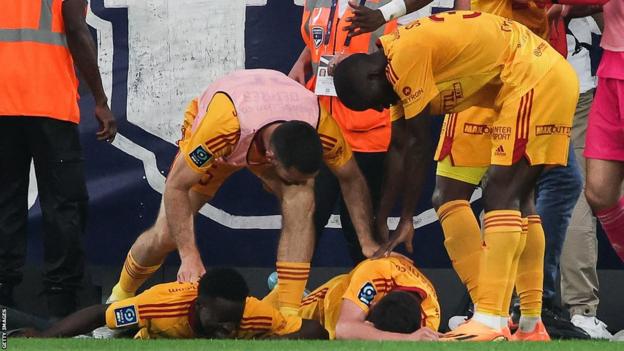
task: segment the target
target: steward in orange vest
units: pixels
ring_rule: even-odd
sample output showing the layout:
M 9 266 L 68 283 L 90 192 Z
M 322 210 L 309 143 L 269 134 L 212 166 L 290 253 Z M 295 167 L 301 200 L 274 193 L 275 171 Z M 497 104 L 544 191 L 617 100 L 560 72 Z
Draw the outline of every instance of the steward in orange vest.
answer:
M 50 317 L 62 317 L 76 309 L 76 293 L 82 282 L 84 262 L 81 240 L 84 231 L 88 198 L 82 164 L 82 155 L 77 125 L 80 118 L 78 104 L 77 81 L 74 69 L 75 62 L 95 96 L 95 115 L 102 129 L 96 134 L 98 139 L 112 141 L 116 132 L 115 120 L 108 106 L 97 64 L 95 45 L 85 22 L 86 0 L 2 0 L 0 4 L 0 289 L 0 305 L 12 306 L 13 302 L 13 287 L 22 281 L 21 269 L 25 261 L 27 234 L 29 179 L 30 163 L 34 160 L 41 209 L 43 216 L 43 237 L 44 253 L 43 280 Z

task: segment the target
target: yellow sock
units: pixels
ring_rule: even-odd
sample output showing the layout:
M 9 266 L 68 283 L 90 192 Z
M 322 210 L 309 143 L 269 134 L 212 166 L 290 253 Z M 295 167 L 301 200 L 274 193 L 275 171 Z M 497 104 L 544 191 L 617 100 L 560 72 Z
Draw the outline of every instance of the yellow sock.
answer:
M 477 302 L 477 286 L 479 274 L 480 257 L 482 248 L 481 231 L 480 227 L 468 201 L 462 200 L 457 200 L 445 203 L 438 210 L 438 215 L 443 231 L 445 238 L 444 244 L 457 274 L 466 287 L 470 295 L 473 302 Z
M 478 283 L 478 294 L 477 311 L 484 314 L 498 316 L 507 292 L 507 285 L 510 279 L 511 268 L 514 255 L 520 239 L 522 222 L 519 211 L 507 210 L 497 210 L 484 213 L 484 243 L 482 251 Z
M 514 288 L 518 269 L 518 265 L 519 259 L 524 249 L 526 243 L 528 227 L 528 218 L 522 218 L 522 226 L 520 238 L 518 245 L 514 254 L 513 260 L 511 268 L 510 280 L 508 282 L 505 295 L 505 299 L 501 307 L 501 317 L 509 317 L 509 310 Z
M 543 288 L 544 270 L 545 236 L 539 215 L 532 215 L 528 217 L 528 229 L 526 245 L 520 257 L 518 267 L 518 272 L 516 280 L 516 289 L 520 298 L 520 305 L 522 317 L 537 317 L 541 316 Z
M 115 286 L 109 299 L 110 302 L 118 301 L 133 296 L 141 285 L 155 272 L 160 268 L 161 264 L 147 267 L 142 266 L 135 261 L 130 251 L 128 254 L 120 275 L 119 281 Z
M 306 262 L 277 262 L 276 267 L 277 267 L 278 281 L 277 285 L 278 299 L 281 313 L 285 315 L 297 315 L 309 273 L 310 267 L 310 263 Z

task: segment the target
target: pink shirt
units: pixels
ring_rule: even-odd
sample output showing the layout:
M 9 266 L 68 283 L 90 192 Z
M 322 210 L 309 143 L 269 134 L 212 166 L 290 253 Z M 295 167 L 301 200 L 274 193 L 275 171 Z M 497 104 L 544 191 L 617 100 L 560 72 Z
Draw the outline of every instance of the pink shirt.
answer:
M 603 6 L 604 22 L 605 23 L 601 45 L 606 50 L 618 52 L 624 52 L 624 0 L 611 0 Z
M 316 128 L 319 121 L 320 113 L 317 96 L 292 79 L 280 72 L 266 69 L 252 69 L 233 72 L 212 83 L 201 95 L 198 100 L 198 117 L 193 122 L 192 130 L 196 129 L 204 117 L 213 96 L 218 92 L 225 92 L 233 102 L 240 125 L 240 136 L 239 141 L 230 155 L 225 159 L 225 163 L 235 166 L 248 166 L 247 155 L 255 134 L 264 127 L 272 123 L 280 121 L 303 121 Z

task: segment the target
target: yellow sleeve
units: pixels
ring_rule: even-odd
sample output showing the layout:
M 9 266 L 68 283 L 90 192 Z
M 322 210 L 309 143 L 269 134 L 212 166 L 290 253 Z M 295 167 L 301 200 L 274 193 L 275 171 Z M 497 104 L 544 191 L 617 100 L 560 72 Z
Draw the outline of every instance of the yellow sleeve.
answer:
M 212 99 L 201 121 L 189 132 L 188 120 L 192 117 L 195 121 L 197 112 L 196 102 L 189 105 L 185 114 L 185 124 L 183 127 L 183 138 L 179 143 L 180 151 L 189 166 L 198 173 L 205 173 L 212 165 L 215 159 L 229 155 L 239 140 L 240 132 L 240 126 L 233 103 L 227 95 L 223 93 L 216 93 Z
M 372 305 L 377 302 L 385 295 L 389 288 L 392 280 L 391 272 L 387 259 L 378 259 L 376 260 L 366 260 L 355 268 L 351 275 L 349 284 L 342 298 L 353 302 L 367 313 Z
M 296 332 L 300 330 L 302 323 L 301 317 L 297 316 L 284 316 L 268 302 L 259 300 L 253 297 L 248 297 L 246 301 L 242 320 L 239 326 L 238 334 L 238 338 L 243 338 L 247 339 L 254 338 L 263 338 L 273 336 L 281 336 Z
M 399 111 L 403 112 L 402 114 L 407 120 L 417 116 L 439 92 L 434 79 L 432 61 L 432 48 L 421 40 L 417 40 L 419 34 L 416 29 L 407 26 L 398 29 L 398 35 L 387 35 L 380 38 L 380 43 L 388 59 L 388 63 L 386 67 L 386 76 L 401 101 L 391 112 L 393 121 L 400 118 Z M 400 37 L 408 37 L 408 40 L 396 40 Z
M 334 169 L 339 168 L 345 164 L 352 158 L 352 151 L 350 145 L 347 143 L 339 126 L 330 114 L 321 106 L 319 125 L 317 130 L 323 147 L 323 154 L 325 162 L 329 167 Z

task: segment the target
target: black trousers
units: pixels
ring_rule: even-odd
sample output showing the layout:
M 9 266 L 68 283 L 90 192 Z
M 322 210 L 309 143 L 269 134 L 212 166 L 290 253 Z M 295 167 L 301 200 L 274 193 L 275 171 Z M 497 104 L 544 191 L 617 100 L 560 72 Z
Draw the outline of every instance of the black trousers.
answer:
M 324 164 L 315 180 L 315 200 L 316 204 L 315 219 L 315 223 L 317 243 L 334 209 L 339 205 L 339 212 L 342 226 L 342 230 L 346 240 L 350 255 L 355 265 L 365 259 L 354 228 L 341 192 L 338 180 Z M 366 181 L 371 194 L 371 198 L 373 205 L 373 215 L 375 214 L 380 200 L 385 157 L 386 152 L 370 153 L 354 152 L 354 157 Z
M 46 291 L 57 294 L 61 291 L 75 290 L 81 284 L 84 268 L 84 256 L 81 240 L 85 227 L 88 198 L 83 168 L 83 161 L 77 125 L 49 118 L 0 116 L 0 284 L 12 287 L 21 282 L 27 247 L 28 193 L 30 162 L 34 160 L 39 196 L 43 217 L 43 238 L 44 256 L 43 281 Z

